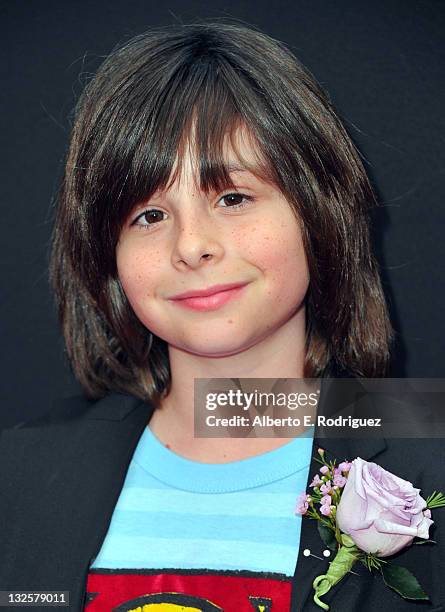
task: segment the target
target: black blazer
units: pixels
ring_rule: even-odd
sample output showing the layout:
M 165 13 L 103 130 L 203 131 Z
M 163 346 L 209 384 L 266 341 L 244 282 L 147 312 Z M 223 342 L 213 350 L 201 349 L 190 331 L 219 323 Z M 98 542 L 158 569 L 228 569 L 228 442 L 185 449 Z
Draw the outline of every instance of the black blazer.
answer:
M 3 431 L 0 437 L 0 590 L 57 590 L 70 592 L 70 610 L 84 610 L 86 583 L 89 565 L 101 548 L 135 448 L 153 412 L 152 406 L 128 395 L 111 394 L 99 401 L 91 402 L 81 397 L 73 397 L 56 402 L 52 411 L 43 417 Z M 372 574 L 359 562 L 352 569 L 357 574 L 349 574 L 322 599 L 331 606 L 331 612 L 369 612 L 382 609 L 397 612 L 424 609 L 433 612 L 445 611 L 445 507 L 433 511 L 434 524 L 430 529 L 430 536 L 437 544 L 414 545 L 397 554 L 392 560 L 412 571 L 431 598 L 431 602 L 408 602 L 386 586 L 380 576 Z M 445 446 L 442 439 L 359 439 L 319 438 L 320 430 L 316 427 L 312 457 L 321 445 L 340 461 L 358 457 L 374 461 L 386 469 L 412 482 L 426 498 L 434 489 L 445 491 Z M 327 561 L 302 555 L 305 548 L 321 558 L 326 547 L 319 537 L 316 522 L 303 517 L 299 552 L 292 584 L 291 612 L 321 612 L 312 599 L 312 583 L 315 577 L 327 571 Z M 319 414 L 334 414 L 336 410 L 335 380 L 323 379 Z M 319 465 L 312 458 L 309 479 L 318 471 Z

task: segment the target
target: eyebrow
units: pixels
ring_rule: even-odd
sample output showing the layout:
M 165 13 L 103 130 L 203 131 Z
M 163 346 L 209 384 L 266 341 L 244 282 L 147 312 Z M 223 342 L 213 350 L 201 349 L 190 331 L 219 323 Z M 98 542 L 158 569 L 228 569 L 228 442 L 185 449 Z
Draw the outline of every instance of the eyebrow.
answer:
M 226 166 L 227 171 L 229 174 L 234 173 L 242 173 L 240 172 L 247 173 L 245 172 L 254 173 L 258 173 L 260 170 L 259 166 L 255 164 L 250 165 L 246 167 L 247 166 L 242 166 L 240 165 L 236 162 L 229 162 Z
M 229 175 L 233 173 L 247 173 L 252 175 L 258 180 L 262 182 L 269 183 L 273 182 L 271 176 L 266 168 L 262 166 L 257 162 L 252 162 L 251 164 L 243 165 L 236 161 L 230 161 L 224 165 Z

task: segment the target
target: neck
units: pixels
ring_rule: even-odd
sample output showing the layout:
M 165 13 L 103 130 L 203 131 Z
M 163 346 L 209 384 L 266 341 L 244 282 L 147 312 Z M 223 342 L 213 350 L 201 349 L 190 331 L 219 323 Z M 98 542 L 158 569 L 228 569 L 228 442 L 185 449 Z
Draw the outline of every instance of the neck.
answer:
M 290 442 L 292 438 L 194 438 L 194 378 L 265 378 L 269 379 L 282 378 L 302 378 L 304 374 L 305 348 L 305 336 L 301 316 L 304 324 L 304 312 L 299 311 L 300 318 L 292 319 L 273 334 L 254 346 L 233 355 L 214 358 L 192 354 L 169 345 L 169 354 L 172 384 L 169 394 L 164 398 L 150 420 L 150 429 L 164 445 L 183 457 L 207 463 L 220 463 L 238 460 L 268 451 Z M 268 392 L 263 385 L 261 391 Z

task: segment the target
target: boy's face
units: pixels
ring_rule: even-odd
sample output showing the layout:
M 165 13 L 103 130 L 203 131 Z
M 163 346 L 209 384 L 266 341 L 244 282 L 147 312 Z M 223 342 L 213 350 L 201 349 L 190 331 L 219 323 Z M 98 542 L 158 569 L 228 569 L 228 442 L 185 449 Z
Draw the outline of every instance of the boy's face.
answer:
M 299 225 L 287 201 L 277 188 L 246 171 L 234 171 L 231 176 L 236 188 L 206 195 L 195 188 L 190 157 L 185 158 L 180 179 L 170 189 L 135 207 L 123 227 L 116 250 L 118 275 L 128 299 L 137 317 L 148 329 L 174 347 L 200 356 L 221 357 L 238 353 L 269 339 L 284 326 L 297 326 L 296 331 L 304 336 L 304 299 L 309 283 L 309 273 Z M 188 300 L 171 300 L 172 296 L 188 291 L 209 289 L 213 285 L 243 283 L 243 288 L 217 294 L 211 298 Z M 237 132 L 237 147 L 244 159 L 254 162 L 248 138 Z M 229 162 L 239 163 L 229 145 L 225 153 Z

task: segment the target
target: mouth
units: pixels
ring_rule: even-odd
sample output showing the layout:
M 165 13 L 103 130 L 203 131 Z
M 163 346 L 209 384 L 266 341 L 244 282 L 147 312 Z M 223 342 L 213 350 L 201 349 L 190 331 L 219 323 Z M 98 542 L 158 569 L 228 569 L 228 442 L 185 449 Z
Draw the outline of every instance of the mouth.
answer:
M 206 297 L 222 292 L 243 286 L 248 283 L 239 282 L 239 283 L 218 284 L 204 289 L 198 290 L 192 290 L 181 293 L 170 297 L 169 299 L 174 300 L 196 297 Z
M 216 310 L 240 295 L 247 283 L 241 284 L 222 285 L 211 288 L 200 292 L 187 292 L 180 295 L 185 297 L 175 296 L 169 300 L 182 307 L 189 309 L 201 311 Z

